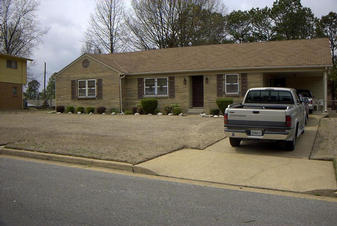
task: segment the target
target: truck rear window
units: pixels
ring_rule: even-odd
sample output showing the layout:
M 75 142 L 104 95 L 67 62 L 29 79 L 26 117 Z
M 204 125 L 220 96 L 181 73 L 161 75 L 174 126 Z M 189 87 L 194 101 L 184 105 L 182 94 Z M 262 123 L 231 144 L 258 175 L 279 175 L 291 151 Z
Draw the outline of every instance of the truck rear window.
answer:
M 251 90 L 247 95 L 245 101 L 245 103 L 255 103 L 274 104 L 294 104 L 294 101 L 291 92 L 287 91 L 267 90 Z

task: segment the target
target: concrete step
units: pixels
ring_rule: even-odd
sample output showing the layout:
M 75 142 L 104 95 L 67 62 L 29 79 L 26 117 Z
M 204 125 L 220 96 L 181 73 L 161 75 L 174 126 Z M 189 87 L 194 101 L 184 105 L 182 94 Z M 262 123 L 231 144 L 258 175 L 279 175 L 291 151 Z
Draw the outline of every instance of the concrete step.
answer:
M 200 114 L 204 112 L 204 108 L 189 108 L 187 112 L 187 114 Z

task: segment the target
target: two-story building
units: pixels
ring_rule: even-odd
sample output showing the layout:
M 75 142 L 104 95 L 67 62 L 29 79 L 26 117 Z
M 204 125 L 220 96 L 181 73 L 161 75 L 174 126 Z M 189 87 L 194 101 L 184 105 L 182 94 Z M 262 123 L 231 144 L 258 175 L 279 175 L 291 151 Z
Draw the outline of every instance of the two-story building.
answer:
M 23 86 L 27 81 L 27 60 L 31 60 L 30 59 L 3 54 L 0 54 L 0 110 L 8 110 L 23 109 Z

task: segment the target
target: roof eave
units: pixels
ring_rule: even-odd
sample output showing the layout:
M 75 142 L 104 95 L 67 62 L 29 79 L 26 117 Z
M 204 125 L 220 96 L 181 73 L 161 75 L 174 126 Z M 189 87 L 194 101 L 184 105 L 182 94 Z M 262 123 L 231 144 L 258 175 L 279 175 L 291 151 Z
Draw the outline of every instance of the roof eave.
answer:
M 325 65 L 312 65 L 292 66 L 277 66 L 257 67 L 240 67 L 217 69 L 212 69 L 192 70 L 186 70 L 166 71 L 145 72 L 126 73 L 126 75 L 132 76 L 133 75 L 149 75 L 162 74 L 166 74 L 173 73 L 171 74 L 191 73 L 205 72 L 226 71 L 232 71 L 243 70 L 241 71 L 250 70 L 262 70 L 289 69 L 307 69 L 305 70 L 312 69 L 320 69 L 325 70 L 325 69 L 333 66 L 332 64 L 329 64 Z

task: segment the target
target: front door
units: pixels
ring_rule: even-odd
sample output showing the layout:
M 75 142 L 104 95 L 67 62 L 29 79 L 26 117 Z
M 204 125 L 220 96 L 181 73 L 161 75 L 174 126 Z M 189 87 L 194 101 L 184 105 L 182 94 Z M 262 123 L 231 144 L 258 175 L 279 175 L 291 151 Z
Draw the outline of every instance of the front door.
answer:
M 192 76 L 192 107 L 203 107 L 204 105 L 204 93 L 203 80 L 203 76 Z

